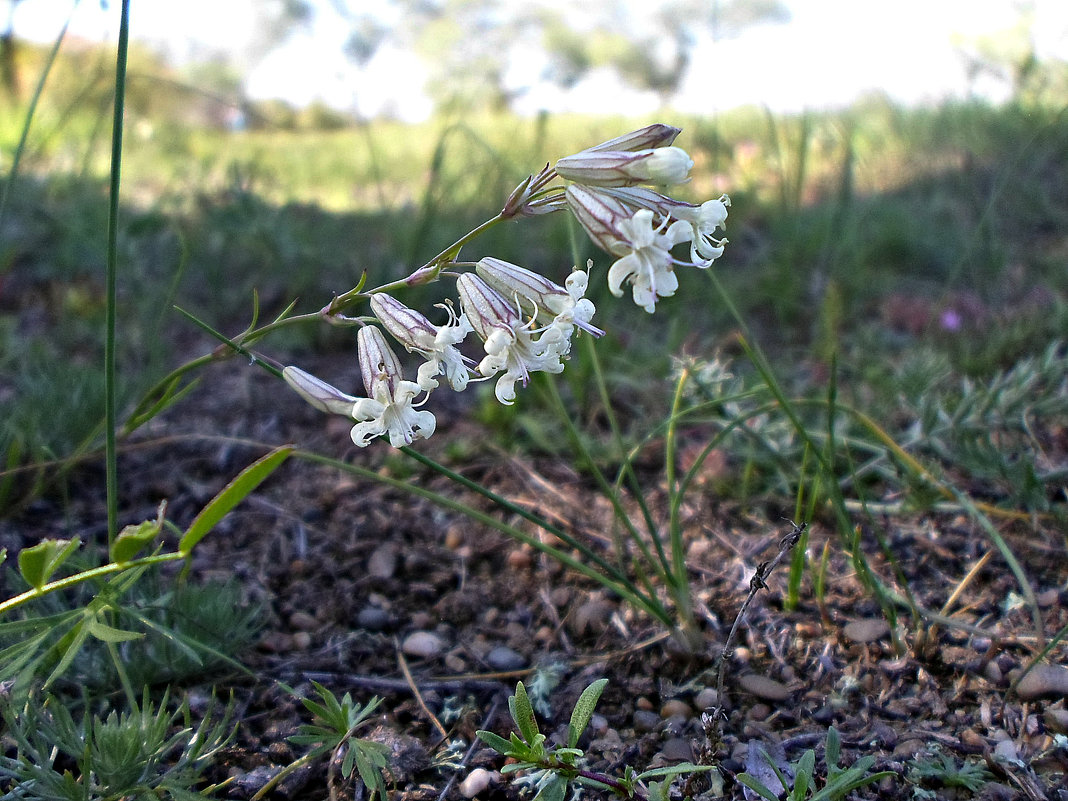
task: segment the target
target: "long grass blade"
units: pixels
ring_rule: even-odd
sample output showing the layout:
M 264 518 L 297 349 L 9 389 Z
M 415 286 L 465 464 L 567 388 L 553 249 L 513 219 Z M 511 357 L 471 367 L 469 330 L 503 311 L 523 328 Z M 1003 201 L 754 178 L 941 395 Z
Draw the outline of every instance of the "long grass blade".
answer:
M 104 367 L 105 399 L 105 448 L 108 543 L 110 547 L 118 531 L 118 483 L 116 437 L 117 415 L 116 335 L 119 195 L 120 190 L 124 111 L 129 32 L 129 0 L 122 0 L 119 37 L 117 51 L 109 197 L 106 278 L 105 362 Z

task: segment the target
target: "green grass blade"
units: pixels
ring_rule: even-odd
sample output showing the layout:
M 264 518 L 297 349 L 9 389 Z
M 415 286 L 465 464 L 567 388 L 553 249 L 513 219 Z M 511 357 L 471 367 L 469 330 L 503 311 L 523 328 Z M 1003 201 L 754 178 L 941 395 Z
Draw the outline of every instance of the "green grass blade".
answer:
M 292 446 L 282 446 L 274 450 L 255 462 L 240 473 L 202 509 L 180 540 L 179 551 L 187 557 L 193 549 L 225 515 L 252 492 L 282 464 L 294 450 Z
M 116 341 L 119 194 L 121 179 L 121 165 L 126 77 L 129 33 L 129 0 L 122 0 L 116 67 L 111 159 L 106 275 L 105 361 L 104 366 L 105 400 L 105 450 L 108 539 L 109 546 L 118 534 L 118 487 L 116 433 L 117 422 Z

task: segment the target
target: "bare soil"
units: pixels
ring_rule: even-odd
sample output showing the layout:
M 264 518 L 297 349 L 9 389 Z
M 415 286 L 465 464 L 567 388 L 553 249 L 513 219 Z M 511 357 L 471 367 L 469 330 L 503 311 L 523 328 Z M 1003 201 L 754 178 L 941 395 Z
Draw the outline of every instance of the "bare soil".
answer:
M 1046 518 L 995 517 L 995 522 L 1032 581 L 1041 615 L 1040 632 L 1013 576 L 988 536 L 964 514 L 950 511 L 856 517 L 864 559 L 879 577 L 922 608 L 952 619 L 943 626 L 917 620 L 902 606 L 893 630 L 863 584 L 831 518 L 812 521 L 799 606 L 785 610 L 787 567 L 777 570 L 751 604 L 726 667 L 721 732 L 710 742 L 718 659 L 757 567 L 776 553 L 793 499 L 738 501 L 716 496 L 714 480 L 690 493 L 684 511 L 690 571 L 703 639 L 693 652 L 678 647 L 660 625 L 539 553 L 428 501 L 306 461 L 291 460 L 202 543 L 195 558 L 194 576 L 240 579 L 250 601 L 263 603 L 266 625 L 257 647 L 241 657 L 255 675 L 214 677 L 217 692 L 234 691 L 240 713 L 238 735 L 212 780 L 230 780 L 222 796 L 247 799 L 302 752 L 285 741 L 310 716 L 281 683 L 311 697 L 313 680 L 356 699 L 385 698 L 368 736 L 391 744 L 394 797 L 406 801 L 463 798 L 464 780 L 478 767 L 491 772 L 480 799 L 516 798 L 520 791 L 499 776 L 502 760 L 475 740 L 475 730 L 509 731 L 506 698 L 519 679 L 529 684 L 556 675 L 542 730 L 559 733 L 583 687 L 601 676 L 610 679 L 586 743 L 590 769 L 615 773 L 686 760 L 710 760 L 720 767 L 721 784 L 689 786 L 704 797 L 746 798 L 733 775 L 764 764 L 752 756 L 762 747 L 784 764 L 815 748 L 820 766 L 830 725 L 843 737 L 843 765 L 870 754 L 893 776 L 852 796 L 858 798 L 1068 799 L 1064 641 L 1048 654 L 1050 685 L 1009 690 L 1021 671 L 1068 622 L 1066 534 Z M 159 500 L 168 498 L 170 518 L 183 526 L 230 477 L 273 445 L 285 442 L 366 465 L 489 510 L 487 503 L 393 452 L 383 442 L 363 452 L 351 446 L 344 421 L 331 421 L 282 391 L 276 381 L 235 361 L 208 370 L 203 388 L 148 426 L 122 453 L 124 523 L 152 517 Z M 449 442 L 469 443 L 463 463 L 451 466 L 611 552 L 611 509 L 588 479 L 560 461 L 513 456 L 459 411 L 438 408 L 440 432 L 424 448 L 446 462 Z M 69 503 L 41 503 L 10 524 L 29 541 L 81 527 L 83 535 L 102 521 L 102 478 L 91 471 L 72 478 Z M 325 761 L 295 773 L 268 797 L 286 799 L 362 796 L 362 787 L 343 784 Z M 991 771 L 978 794 L 915 774 L 914 765 L 939 753 Z M 647 484 L 654 512 L 664 512 L 661 479 L 650 472 Z M 828 554 L 823 595 L 813 587 L 823 549 Z M 203 698 L 211 684 L 187 689 Z M 734 468 L 727 458 L 715 470 Z

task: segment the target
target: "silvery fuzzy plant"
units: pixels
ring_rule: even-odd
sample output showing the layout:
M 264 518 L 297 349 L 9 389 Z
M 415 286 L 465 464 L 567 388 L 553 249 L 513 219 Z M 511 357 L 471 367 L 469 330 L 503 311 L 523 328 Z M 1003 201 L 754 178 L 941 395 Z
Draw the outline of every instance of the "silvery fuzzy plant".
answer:
M 686 182 L 694 161 L 673 143 L 681 129 L 657 123 L 566 157 L 523 180 L 495 216 L 473 229 L 405 278 L 368 289 L 365 275 L 355 287 L 335 297 L 317 313 L 292 315 L 292 305 L 271 322 L 230 339 L 213 331 L 228 347 L 280 376 L 314 408 L 352 420 L 351 439 L 360 448 L 381 437 L 408 455 L 552 534 L 565 548 L 416 485 L 398 484 L 400 488 L 461 512 L 535 548 L 595 581 L 664 624 L 689 648 L 700 644 L 693 611 L 678 506 L 688 481 L 674 481 L 674 445 L 678 403 L 666 426 L 668 445 L 666 463 L 673 496 L 667 537 L 648 509 L 626 460 L 620 475 L 632 482 L 646 528 L 642 532 L 624 507 L 620 481 L 604 477 L 591 453 L 580 453 L 614 509 L 625 538 L 618 538 L 618 554 L 631 553 L 639 580 L 564 529 L 515 505 L 409 447 L 416 441 L 432 437 L 437 425 L 426 399 L 444 385 L 459 393 L 474 383 L 494 379 L 496 400 L 510 406 L 535 372 L 559 374 L 570 357 L 576 331 L 597 339 L 605 333 L 593 323 L 596 308 L 586 295 L 593 263 L 574 270 L 560 281 L 489 255 L 472 262 L 460 258 L 461 251 L 496 224 L 544 214 L 569 211 L 598 246 L 615 257 L 607 275 L 610 292 L 621 297 L 628 284 L 635 303 L 652 314 L 660 300 L 672 296 L 678 287 L 676 267 L 707 270 L 723 252 L 726 240 L 717 234 L 725 223 L 730 202 L 726 195 L 695 205 L 649 189 Z M 352 395 L 296 366 L 276 367 L 249 348 L 277 327 L 323 320 L 333 325 L 357 327 L 357 352 L 365 395 Z M 403 290 L 437 281 L 455 283 L 456 297 L 438 305 L 438 324 L 397 297 Z M 312 453 L 299 455 L 387 484 L 390 478 Z M 406 374 L 394 344 L 424 360 L 414 374 Z M 178 393 L 178 376 L 173 374 L 159 383 L 157 394 Z M 583 449 L 573 421 L 563 415 L 572 442 Z M 142 408 L 158 409 L 168 401 L 147 396 Z M 192 370 L 193 362 L 175 372 Z M 659 589 L 648 577 L 660 578 Z M 352 313 L 363 304 L 364 314 Z

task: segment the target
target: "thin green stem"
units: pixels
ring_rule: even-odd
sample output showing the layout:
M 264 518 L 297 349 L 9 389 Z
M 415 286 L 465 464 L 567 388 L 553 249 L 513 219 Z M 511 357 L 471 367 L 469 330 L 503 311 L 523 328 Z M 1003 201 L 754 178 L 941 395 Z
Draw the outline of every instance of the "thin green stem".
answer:
M 629 484 L 641 512 L 650 536 L 657 540 L 657 526 L 642 492 L 636 476 L 633 471 L 631 460 L 625 456 L 622 434 L 613 406 L 598 351 L 594 346 L 593 337 L 583 337 L 588 361 L 592 365 L 595 379 L 605 416 L 609 424 L 617 451 L 624 456 L 623 464 L 614 484 L 617 493 L 624 480 Z
M 683 618 L 688 620 L 691 615 L 691 603 L 679 511 L 680 503 L 675 503 L 678 492 L 676 471 L 677 451 L 677 420 L 682 403 L 684 386 L 689 373 L 684 369 L 677 383 L 670 414 L 665 442 L 665 472 L 669 501 L 669 531 L 672 566 L 674 596 Z
M 619 487 L 608 482 L 583 440 L 574 422 L 568 414 L 554 382 L 546 381 L 549 393 L 567 429 L 569 439 L 581 458 L 585 461 L 605 497 L 612 505 L 617 518 L 626 529 L 630 538 L 646 561 L 667 583 L 671 583 L 671 569 L 655 529 L 651 530 L 652 538 L 657 551 L 657 559 L 652 554 L 637 528 L 630 519 L 622 504 Z M 641 498 L 640 487 L 635 494 Z
M 108 224 L 106 279 L 105 362 L 104 366 L 105 396 L 105 448 L 108 543 L 112 543 L 118 534 L 118 484 L 116 438 L 117 416 L 116 333 L 119 194 L 120 189 L 125 90 L 129 32 L 129 0 L 122 0 L 116 66 Z
M 166 563 L 185 559 L 186 555 L 178 552 L 151 556 L 125 563 L 110 563 L 48 583 L 39 588 L 33 588 L 0 603 L 0 616 L 26 603 L 54 592 L 60 591 L 100 577 L 140 567 Z

